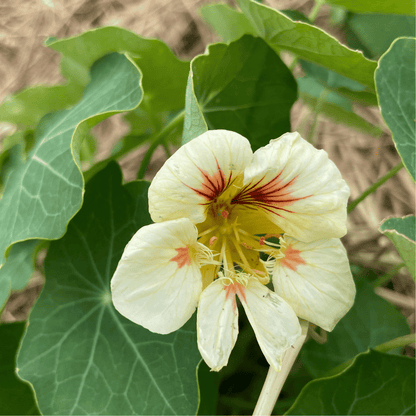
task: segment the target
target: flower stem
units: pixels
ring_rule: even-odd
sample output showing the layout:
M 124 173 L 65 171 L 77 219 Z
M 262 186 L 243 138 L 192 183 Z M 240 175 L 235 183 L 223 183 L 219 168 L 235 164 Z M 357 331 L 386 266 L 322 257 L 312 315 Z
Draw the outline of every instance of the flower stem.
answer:
M 381 344 L 374 348 L 376 350 L 379 352 L 384 352 L 382 353 L 388 352 L 394 349 L 406 346 L 410 344 L 415 343 L 415 335 L 414 333 L 403 336 L 394 339 Z
M 350 203 L 347 208 L 347 212 L 349 213 L 355 209 L 355 207 L 369 195 L 374 192 L 383 184 L 389 179 L 392 177 L 399 171 L 404 167 L 403 162 L 400 162 L 399 164 L 394 167 L 389 171 L 381 178 L 376 182 L 372 185 L 357 198 Z
M 276 402 L 283 386 L 288 376 L 297 356 L 301 349 L 307 335 L 309 322 L 305 325 L 301 325 L 302 331 L 301 335 L 294 344 L 292 348 L 290 348 L 284 353 L 281 371 L 277 373 L 271 366 L 269 369 L 261 392 L 252 416 L 261 416 L 271 415 Z
M 154 152 L 159 145 L 163 145 L 164 141 L 168 135 L 182 123 L 184 119 L 185 112 L 181 111 L 169 124 L 164 127 L 154 139 L 144 156 L 138 172 L 137 179 L 143 179 L 149 164 Z

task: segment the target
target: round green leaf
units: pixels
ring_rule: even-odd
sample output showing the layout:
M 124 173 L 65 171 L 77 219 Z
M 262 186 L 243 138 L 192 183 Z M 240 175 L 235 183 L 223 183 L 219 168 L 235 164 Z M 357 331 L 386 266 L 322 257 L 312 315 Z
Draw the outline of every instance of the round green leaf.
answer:
M 374 82 L 373 75 L 376 68 L 376 63 L 365 58 L 361 52 L 352 50 L 341 44 L 332 36 L 320 29 L 309 24 L 301 22 L 294 22 L 281 12 L 251 0 L 237 0 L 244 14 L 255 28 L 258 35 L 265 39 L 271 47 L 277 50 L 284 49 L 292 52 L 304 59 L 325 67 L 360 83 L 374 90 Z
M 165 43 L 157 39 L 145 39 L 124 28 L 110 26 L 91 30 L 70 38 L 49 42 L 48 46 L 62 54 L 61 71 L 66 78 L 85 86 L 89 79 L 89 70 L 93 62 L 105 55 L 113 52 L 126 53 L 131 57 L 140 69 L 143 75 L 143 82 L 144 99 L 149 106 L 158 111 L 177 110 L 183 109 L 186 84 L 189 68 L 189 62 L 180 61 L 171 51 Z
M 294 404 L 285 415 L 412 415 L 415 411 L 415 360 L 408 357 L 390 355 L 370 350 L 357 356 L 350 367 L 338 375 L 331 377 L 314 380 L 310 382 L 305 386 Z
M 227 45 L 222 43 L 210 45 L 207 54 L 197 56 L 191 63 L 191 70 L 188 82 L 184 135 L 184 143 L 206 128 L 211 129 L 225 129 L 237 132 L 249 139 L 254 150 L 266 144 L 271 140 L 290 130 L 290 110 L 297 97 L 297 84 L 292 74 L 274 51 L 261 38 L 255 38 L 250 35 L 246 35 L 236 41 Z M 190 131 L 191 126 L 200 126 L 194 131 Z
M 122 186 L 121 170 L 114 161 L 87 183 L 84 206 L 69 225 L 66 235 L 60 240 L 51 243 L 45 263 L 46 284 L 41 295 L 32 312 L 28 329 L 18 358 L 19 374 L 34 386 L 41 411 L 45 414 L 74 415 L 85 414 L 120 414 L 124 415 L 165 414 L 174 415 L 195 414 L 198 406 L 198 398 L 196 368 L 201 358 L 196 343 L 195 320 L 191 319 L 184 327 L 174 333 L 164 335 L 154 334 L 124 318 L 114 308 L 111 301 L 110 281 L 125 246 L 137 229 L 151 222 L 147 207 L 148 183 L 139 181 Z
M 34 395 L 33 388 L 27 383 L 22 381 L 17 375 L 15 362 L 15 358 L 26 324 L 25 322 L 19 322 L 15 323 L 0 325 L 0 361 L 0 415 L 40 415 Z
M 332 332 L 328 333 L 328 341 L 324 344 L 319 344 L 312 340 L 307 341 L 302 350 L 302 359 L 305 366 L 313 377 L 320 377 L 333 368 L 347 361 L 356 355 L 399 336 L 409 334 L 410 329 L 404 316 L 392 305 L 374 293 L 372 286 L 366 280 L 357 281 L 357 293 L 354 305 L 344 318 L 340 321 Z
M 388 237 L 392 241 L 404 262 L 414 279 L 416 279 L 415 272 L 416 244 L 415 232 L 416 222 L 416 217 L 411 215 L 410 216 L 399 218 L 389 218 L 383 221 L 380 226 L 380 231 Z
M 94 125 L 111 115 L 133 109 L 140 103 L 142 92 L 140 82 L 141 76 L 137 67 L 123 55 L 115 53 L 99 60 L 92 68 L 90 84 L 86 88 L 83 98 L 79 103 L 70 109 L 48 115 L 42 121 L 37 130 L 36 144 L 28 156 L 27 161 L 15 168 L 8 178 L 3 196 L 0 202 L 0 263 L 4 263 L 6 249 L 13 243 L 29 239 L 58 239 L 64 234 L 68 222 L 79 209 L 82 203 L 84 185 L 79 160 L 79 150 L 83 139 Z
M 380 58 L 377 69 L 375 74 L 375 78 L 381 113 L 393 136 L 393 140 L 399 154 L 403 161 L 405 167 L 415 181 L 416 172 L 415 159 L 416 144 L 415 137 L 416 132 L 415 107 L 416 93 L 415 76 L 415 58 L 416 38 L 401 38 L 395 40 L 387 52 Z

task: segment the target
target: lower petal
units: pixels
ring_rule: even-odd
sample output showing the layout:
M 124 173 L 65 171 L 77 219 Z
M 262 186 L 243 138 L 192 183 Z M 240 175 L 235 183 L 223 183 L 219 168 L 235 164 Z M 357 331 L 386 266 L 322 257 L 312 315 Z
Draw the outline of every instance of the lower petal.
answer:
M 315 324 L 328 331 L 332 331 L 338 321 L 346 314 L 353 304 L 355 295 L 355 285 L 352 277 L 346 252 L 340 240 L 338 239 L 319 240 L 312 243 L 304 243 L 287 236 L 284 239 L 289 255 L 276 261 L 273 273 L 273 283 L 276 292 L 289 303 L 298 316 Z
M 238 309 L 236 305 L 235 294 L 226 289 L 235 285 L 225 286 L 221 280 L 216 280 L 202 292 L 198 306 L 197 323 L 198 347 L 203 358 L 209 367 L 214 371 L 219 371 L 223 366 L 227 365 L 230 354 L 235 344 L 238 333 Z
M 249 282 L 243 294 L 238 294 L 254 332 L 260 347 L 267 361 L 276 371 L 280 371 L 283 354 L 298 339 L 301 334 L 301 330 L 298 318 L 292 309 L 283 299 L 253 278 Z
M 128 319 L 154 332 L 164 334 L 172 332 L 180 328 L 191 316 L 195 310 L 202 287 L 202 279 L 199 265 L 192 257 L 192 249 L 197 242 L 197 230 L 188 218 L 150 225 L 143 227 L 135 234 L 126 247 L 111 281 L 112 298 L 115 308 Z

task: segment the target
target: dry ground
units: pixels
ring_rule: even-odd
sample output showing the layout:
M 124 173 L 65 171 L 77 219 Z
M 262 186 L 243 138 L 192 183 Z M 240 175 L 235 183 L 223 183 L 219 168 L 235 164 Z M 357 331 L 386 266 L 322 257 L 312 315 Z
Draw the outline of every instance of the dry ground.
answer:
M 143 36 L 159 38 L 168 44 L 181 59 L 189 59 L 205 50 L 206 45 L 218 40 L 204 24 L 198 14 L 199 7 L 213 0 L 0 0 L 0 102 L 8 95 L 32 84 L 54 84 L 63 81 L 58 71 L 59 59 L 58 54 L 42 45 L 46 37 L 53 36 L 60 38 L 78 34 L 90 28 L 108 25 L 118 25 L 129 29 Z M 403 168 L 399 173 L 358 206 L 349 217 L 349 233 L 344 239 L 351 260 L 377 268 L 380 274 L 385 273 L 401 261 L 388 239 L 378 232 L 378 224 L 387 216 L 401 216 L 414 213 L 415 187 Z M 384 125 L 377 109 L 360 109 L 360 115 L 383 127 L 385 135 L 379 139 L 359 133 L 344 126 L 334 124 L 323 117 L 319 118 L 314 138 L 315 145 L 325 149 L 341 171 L 351 189 L 352 198 L 356 198 L 364 190 L 400 161 L 387 129 Z M 404 268 L 392 278 L 393 289 L 383 289 L 379 293 L 402 310 L 413 330 L 415 324 L 414 301 L 414 283 Z M 1 317 L 5 323 L 25 319 L 42 286 L 42 259 L 38 259 L 39 269 L 25 291 L 13 293 Z M 99 140 L 99 158 L 103 158 L 113 141 L 122 136 L 126 129 L 119 118 L 111 118 L 95 128 L 95 133 Z M 307 136 L 314 114 L 301 103 L 297 103 L 292 110 L 293 130 L 299 129 L 303 137 Z M 278 9 L 292 8 L 308 13 L 314 4 L 312 0 L 272 0 L 264 2 Z M 133 180 L 144 151 L 140 150 L 125 158 L 121 163 L 126 179 Z M 342 32 L 329 26 L 329 9 L 325 5 L 318 15 L 317 24 L 329 31 L 342 40 Z M 151 178 L 164 161 L 164 153 L 155 153 L 147 178 Z M 407 350 L 410 355 L 414 355 L 414 347 Z

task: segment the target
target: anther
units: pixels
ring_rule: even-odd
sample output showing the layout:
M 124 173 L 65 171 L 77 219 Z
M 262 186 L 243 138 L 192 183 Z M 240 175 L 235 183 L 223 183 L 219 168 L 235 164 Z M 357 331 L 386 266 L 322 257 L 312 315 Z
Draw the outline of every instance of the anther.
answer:
M 211 246 L 216 242 L 218 238 L 216 236 L 212 236 L 209 241 L 209 245 Z

